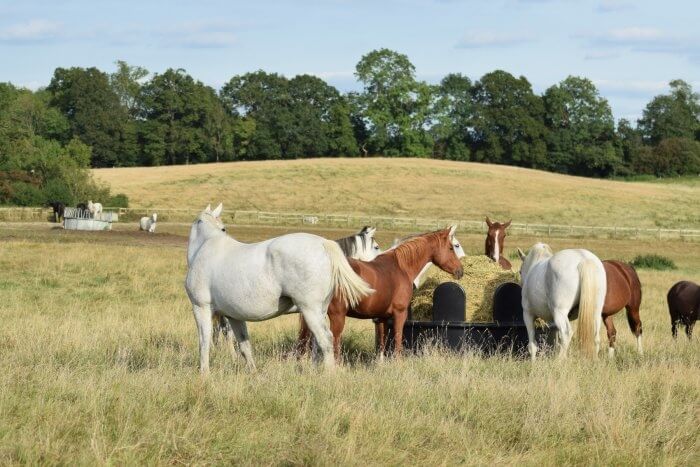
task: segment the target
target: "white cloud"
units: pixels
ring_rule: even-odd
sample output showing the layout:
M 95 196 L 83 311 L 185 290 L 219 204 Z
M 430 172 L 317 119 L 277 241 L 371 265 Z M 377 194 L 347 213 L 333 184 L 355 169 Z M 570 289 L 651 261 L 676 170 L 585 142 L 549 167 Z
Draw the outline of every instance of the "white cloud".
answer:
M 30 43 L 43 41 L 56 38 L 63 31 L 60 23 L 50 21 L 42 19 L 33 19 L 22 23 L 19 23 L 0 29 L 0 42 L 15 43 Z
M 583 58 L 590 61 L 595 60 L 608 60 L 617 58 L 621 55 L 615 52 L 601 51 L 594 51 L 587 53 Z
M 598 6 L 597 11 L 604 13 L 611 13 L 631 10 L 635 8 L 634 4 L 628 1 L 622 0 L 602 0 Z
M 468 34 L 456 44 L 456 48 L 485 48 L 508 47 L 520 45 L 534 40 L 534 36 L 530 34 L 520 33 L 521 34 L 504 33 L 482 32 L 474 32 Z
M 616 52 L 625 51 L 643 53 L 656 53 L 683 56 L 693 63 L 700 64 L 700 37 L 672 34 L 660 29 L 655 28 L 635 26 L 611 29 L 603 32 L 589 33 L 582 33 L 574 36 L 587 41 L 594 50 L 589 55 L 607 52 Z

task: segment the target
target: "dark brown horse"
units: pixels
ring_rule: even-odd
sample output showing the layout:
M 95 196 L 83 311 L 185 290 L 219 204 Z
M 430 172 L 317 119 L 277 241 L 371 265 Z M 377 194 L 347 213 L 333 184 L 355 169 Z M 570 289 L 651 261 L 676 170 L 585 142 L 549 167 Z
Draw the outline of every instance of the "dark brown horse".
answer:
M 626 309 L 628 323 L 632 333 L 636 336 L 638 353 L 642 354 L 642 346 L 641 342 L 642 326 L 639 311 L 642 297 L 641 284 L 635 269 L 627 263 L 614 260 L 604 260 L 603 265 L 606 273 L 607 285 L 607 290 L 602 313 L 603 319 L 606 327 L 609 345 L 608 352 L 610 357 L 614 355 L 616 335 L 616 331 L 613 321 L 613 316 L 623 308 Z
M 506 230 L 511 224 L 511 219 L 505 223 L 492 222 L 487 216 L 485 220 L 488 227 L 487 236 L 485 242 L 485 255 L 492 259 L 502 267 L 502 269 L 511 270 L 512 266 L 510 262 L 503 256 L 504 240 L 506 236 Z
M 675 339 L 677 336 L 677 327 L 679 323 L 685 325 L 685 329 L 688 339 L 692 339 L 692 333 L 695 322 L 700 318 L 700 285 L 689 281 L 681 281 L 672 286 L 667 295 L 667 299 L 672 325 L 672 334 Z
M 463 276 L 463 267 L 455 252 L 454 241 L 454 232 L 457 228 L 453 227 L 417 236 L 379 255 L 373 261 L 365 262 L 347 258 L 353 270 L 373 288 L 375 292 L 361 300 L 357 307 L 351 308 L 338 296 L 333 297 L 328 309 L 336 359 L 340 358 L 340 344 L 346 316 L 362 319 L 380 318 L 376 331 L 384 330 L 388 320 L 392 318 L 395 338 L 395 354 L 400 355 L 402 348 L 402 333 L 413 291 L 413 281 L 427 263 L 431 262 L 458 279 Z M 301 353 L 307 348 L 308 332 L 303 332 L 306 326 L 303 322 L 297 349 Z M 384 336 L 380 334 L 380 356 L 383 356 Z
M 62 221 L 64 217 L 65 207 L 65 203 L 58 201 L 50 201 L 46 203 L 46 207 L 51 207 L 53 210 L 54 222 L 58 223 Z

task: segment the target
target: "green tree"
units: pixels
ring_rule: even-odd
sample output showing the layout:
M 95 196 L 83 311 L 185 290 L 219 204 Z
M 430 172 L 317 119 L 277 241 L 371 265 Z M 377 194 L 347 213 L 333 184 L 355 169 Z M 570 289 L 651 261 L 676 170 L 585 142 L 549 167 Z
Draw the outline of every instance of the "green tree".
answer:
M 356 131 L 362 122 L 369 135 L 366 144 L 370 152 L 392 156 L 427 156 L 432 152 L 433 140 L 427 129 L 432 119 L 432 109 L 433 87 L 415 80 L 415 68 L 406 55 L 387 49 L 379 49 L 364 55 L 356 66 L 355 76 L 364 85 L 364 91 L 356 98 L 356 105 L 363 122 L 355 121 Z
M 133 119 L 138 118 L 143 112 L 141 101 L 141 83 L 149 74 L 148 70 L 139 66 L 132 66 L 124 61 L 119 60 L 115 62 L 117 70 L 109 76 L 110 85 L 119 98 L 120 102 L 127 111 L 129 116 Z
M 525 77 L 516 78 L 505 71 L 497 70 L 483 76 L 474 86 L 472 90 L 474 110 L 472 140 L 472 153 L 475 160 L 494 163 L 514 165 L 537 168 L 545 168 L 547 164 L 545 138 L 547 130 L 543 122 L 544 110 L 542 99 L 533 93 L 530 83 Z
M 124 139 L 128 136 L 125 130 L 127 119 L 126 109 L 122 106 L 117 95 L 110 86 L 108 76 L 94 67 L 86 69 L 74 67 L 69 69 L 57 68 L 47 89 L 51 94 L 51 104 L 57 107 L 69 120 L 73 134 L 92 147 L 92 164 L 97 167 L 131 165 L 135 164 L 136 154 L 130 151 L 124 151 L 124 145 L 130 143 Z
M 155 75 L 142 89 L 144 112 L 147 122 L 141 125 L 139 139 L 142 149 L 142 161 L 154 164 L 185 164 L 225 159 L 224 154 L 230 153 L 228 142 L 228 127 L 222 115 L 221 105 L 214 90 L 195 80 L 183 70 L 168 69 L 164 73 Z
M 471 128 L 473 118 L 472 83 L 469 78 L 460 74 L 448 74 L 441 82 L 437 89 L 434 107 L 434 124 L 431 129 L 435 142 L 434 157 L 445 158 L 456 160 L 470 160 Z
M 570 76 L 557 85 L 551 87 L 544 93 L 545 122 L 549 130 L 547 134 L 548 164 L 550 169 L 560 172 L 591 176 L 606 176 L 615 173 L 620 165 L 620 154 L 614 143 L 614 119 L 607 101 L 600 96 L 594 84 L 586 78 Z
M 654 97 L 644 110 L 642 118 L 638 120 L 638 127 L 646 142 L 656 145 L 666 138 L 685 138 L 692 140 L 700 137 L 700 96 L 694 92 L 689 84 L 682 80 L 672 80 L 670 84 L 671 92 L 667 94 Z

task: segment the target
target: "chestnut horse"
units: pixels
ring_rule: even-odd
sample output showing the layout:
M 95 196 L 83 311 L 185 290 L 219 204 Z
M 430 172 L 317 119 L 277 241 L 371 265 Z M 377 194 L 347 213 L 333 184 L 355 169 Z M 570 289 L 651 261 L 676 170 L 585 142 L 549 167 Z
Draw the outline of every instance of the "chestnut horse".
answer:
M 613 357 L 615 349 L 616 331 L 613 321 L 613 316 L 623 308 L 626 309 L 628 324 L 637 341 L 637 350 L 639 354 L 643 354 L 641 341 L 642 327 L 639 311 L 642 297 L 641 284 L 635 269 L 627 263 L 614 260 L 604 260 L 603 265 L 606 273 L 607 289 L 602 314 L 606 328 L 609 343 L 608 356 Z
M 485 220 L 488 228 L 487 236 L 485 242 L 485 255 L 487 256 L 500 265 L 503 270 L 511 270 L 512 266 L 510 262 L 503 256 L 504 240 L 506 236 L 506 230 L 511 224 L 511 219 L 505 223 L 492 222 L 487 216 Z
M 360 300 L 356 306 L 350 307 L 338 296 L 334 296 L 328 308 L 335 358 L 340 359 L 340 344 L 346 316 L 361 319 L 380 318 L 377 329 L 380 339 L 380 357 L 384 356 L 384 337 L 381 333 L 388 319 L 393 319 L 396 355 L 400 355 L 402 348 L 402 333 L 413 292 L 413 281 L 427 263 L 431 262 L 458 279 L 463 276 L 463 267 L 456 254 L 454 245 L 457 241 L 454 237 L 456 225 L 449 228 L 417 236 L 377 256 L 373 261 L 367 262 L 359 261 L 348 258 L 349 263 L 355 272 L 376 291 L 372 294 Z M 297 349 L 302 353 L 308 344 L 300 338 Z M 300 337 L 305 333 L 301 330 Z
M 687 338 L 691 340 L 694 324 L 700 317 L 700 286 L 690 281 L 680 281 L 673 286 L 669 291 L 667 295 L 667 300 L 672 323 L 672 334 L 675 339 L 677 336 L 677 325 L 680 323 L 684 325 Z

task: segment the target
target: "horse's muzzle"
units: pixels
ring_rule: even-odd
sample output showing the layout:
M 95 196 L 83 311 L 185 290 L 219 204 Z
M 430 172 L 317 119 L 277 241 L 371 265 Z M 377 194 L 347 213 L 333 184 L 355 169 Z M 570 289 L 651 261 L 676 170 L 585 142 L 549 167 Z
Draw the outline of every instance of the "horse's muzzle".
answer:
M 457 280 L 461 279 L 463 277 L 464 273 L 463 267 L 460 266 L 453 274 L 454 278 Z

